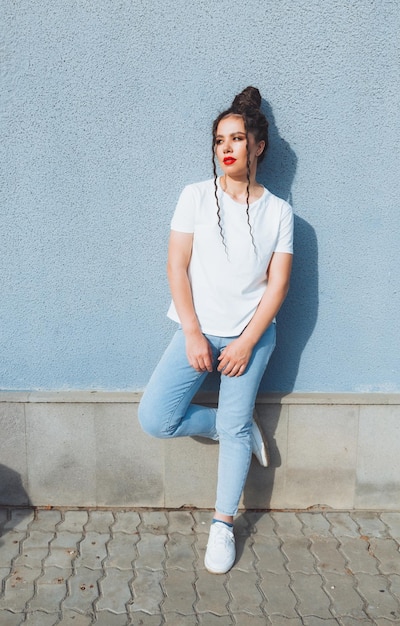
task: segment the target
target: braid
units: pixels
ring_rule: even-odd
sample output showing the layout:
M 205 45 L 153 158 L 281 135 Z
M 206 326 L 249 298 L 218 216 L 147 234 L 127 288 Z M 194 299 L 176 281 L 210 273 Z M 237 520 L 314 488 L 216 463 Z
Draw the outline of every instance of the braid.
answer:
M 220 231 L 221 237 L 225 250 L 227 255 L 227 248 L 223 232 L 221 221 L 221 210 L 218 197 L 217 174 L 217 170 L 215 161 L 215 157 L 214 146 L 213 147 L 213 154 L 212 161 L 213 165 L 214 183 L 214 194 L 216 202 L 217 208 L 218 226 Z
M 247 122 L 246 118 L 243 114 L 242 116 L 246 133 L 246 138 L 247 160 L 247 185 L 246 194 L 247 192 L 246 203 L 247 204 L 246 209 L 247 221 L 248 225 L 253 247 L 256 254 L 257 254 L 257 250 L 255 242 L 252 228 L 250 220 L 250 216 L 249 212 L 250 206 L 249 200 L 250 194 L 250 158 L 248 140 L 248 135 Z

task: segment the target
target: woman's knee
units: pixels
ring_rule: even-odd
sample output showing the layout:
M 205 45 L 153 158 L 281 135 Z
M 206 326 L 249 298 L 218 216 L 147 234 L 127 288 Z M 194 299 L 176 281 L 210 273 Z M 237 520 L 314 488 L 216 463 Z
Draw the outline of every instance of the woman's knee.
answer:
M 161 438 L 165 438 L 162 427 L 162 421 L 158 418 L 159 413 L 145 401 L 144 396 L 139 405 L 138 410 L 138 419 L 141 427 L 144 432 L 149 435 L 154 437 Z

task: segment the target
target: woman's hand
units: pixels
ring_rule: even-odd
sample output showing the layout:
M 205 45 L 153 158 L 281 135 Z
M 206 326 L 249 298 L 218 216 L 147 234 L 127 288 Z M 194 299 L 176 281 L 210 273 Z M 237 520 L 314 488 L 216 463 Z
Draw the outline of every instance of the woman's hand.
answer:
M 241 337 L 239 337 L 227 345 L 218 358 L 219 362 L 218 371 L 222 374 L 231 377 L 237 377 L 242 375 L 245 371 L 252 354 L 252 346 Z
M 201 372 L 206 372 L 204 371 L 212 372 L 213 368 L 212 359 L 212 352 L 210 344 L 204 335 L 200 331 L 198 332 L 185 335 L 186 339 L 186 352 L 189 363 L 196 371 Z

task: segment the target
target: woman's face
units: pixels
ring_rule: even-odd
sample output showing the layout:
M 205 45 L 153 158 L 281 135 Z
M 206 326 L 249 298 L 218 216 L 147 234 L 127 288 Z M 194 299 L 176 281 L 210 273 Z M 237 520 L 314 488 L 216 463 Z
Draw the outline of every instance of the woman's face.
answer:
M 247 143 L 245 127 L 243 117 L 236 115 L 231 115 L 222 119 L 219 123 L 216 131 L 215 144 L 215 152 L 221 168 L 226 175 L 230 176 L 247 178 Z M 264 142 L 256 143 L 255 139 L 252 133 L 248 133 L 248 144 L 250 164 L 250 170 L 254 172 L 257 164 L 257 157 L 262 151 L 264 146 Z

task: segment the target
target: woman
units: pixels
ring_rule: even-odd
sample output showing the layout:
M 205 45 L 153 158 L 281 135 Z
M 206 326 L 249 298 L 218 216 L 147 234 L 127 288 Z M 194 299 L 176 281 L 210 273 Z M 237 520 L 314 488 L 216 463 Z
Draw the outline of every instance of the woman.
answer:
M 293 215 L 290 205 L 272 194 L 256 180 L 257 165 L 264 157 L 268 143 L 268 123 L 260 109 L 261 97 L 257 88 L 249 87 L 235 98 L 230 108 L 219 115 L 213 125 L 213 157 L 214 179 L 186 186 L 180 197 L 172 220 L 168 258 L 168 275 L 172 299 L 168 315 L 180 325 L 149 382 L 139 408 L 139 417 L 143 430 L 156 437 L 203 436 L 219 441 L 218 483 L 215 514 L 211 525 L 205 560 L 207 570 L 216 574 L 228 572 L 235 560 L 233 522 L 248 473 L 252 451 L 265 467 L 268 463 L 268 454 L 265 440 L 253 418 L 258 387 L 275 345 L 275 317 L 287 294 L 292 263 Z M 215 368 L 221 373 L 218 408 L 214 409 L 190 403 L 207 375 Z M 222 177 L 217 176 L 216 159 L 222 171 Z

